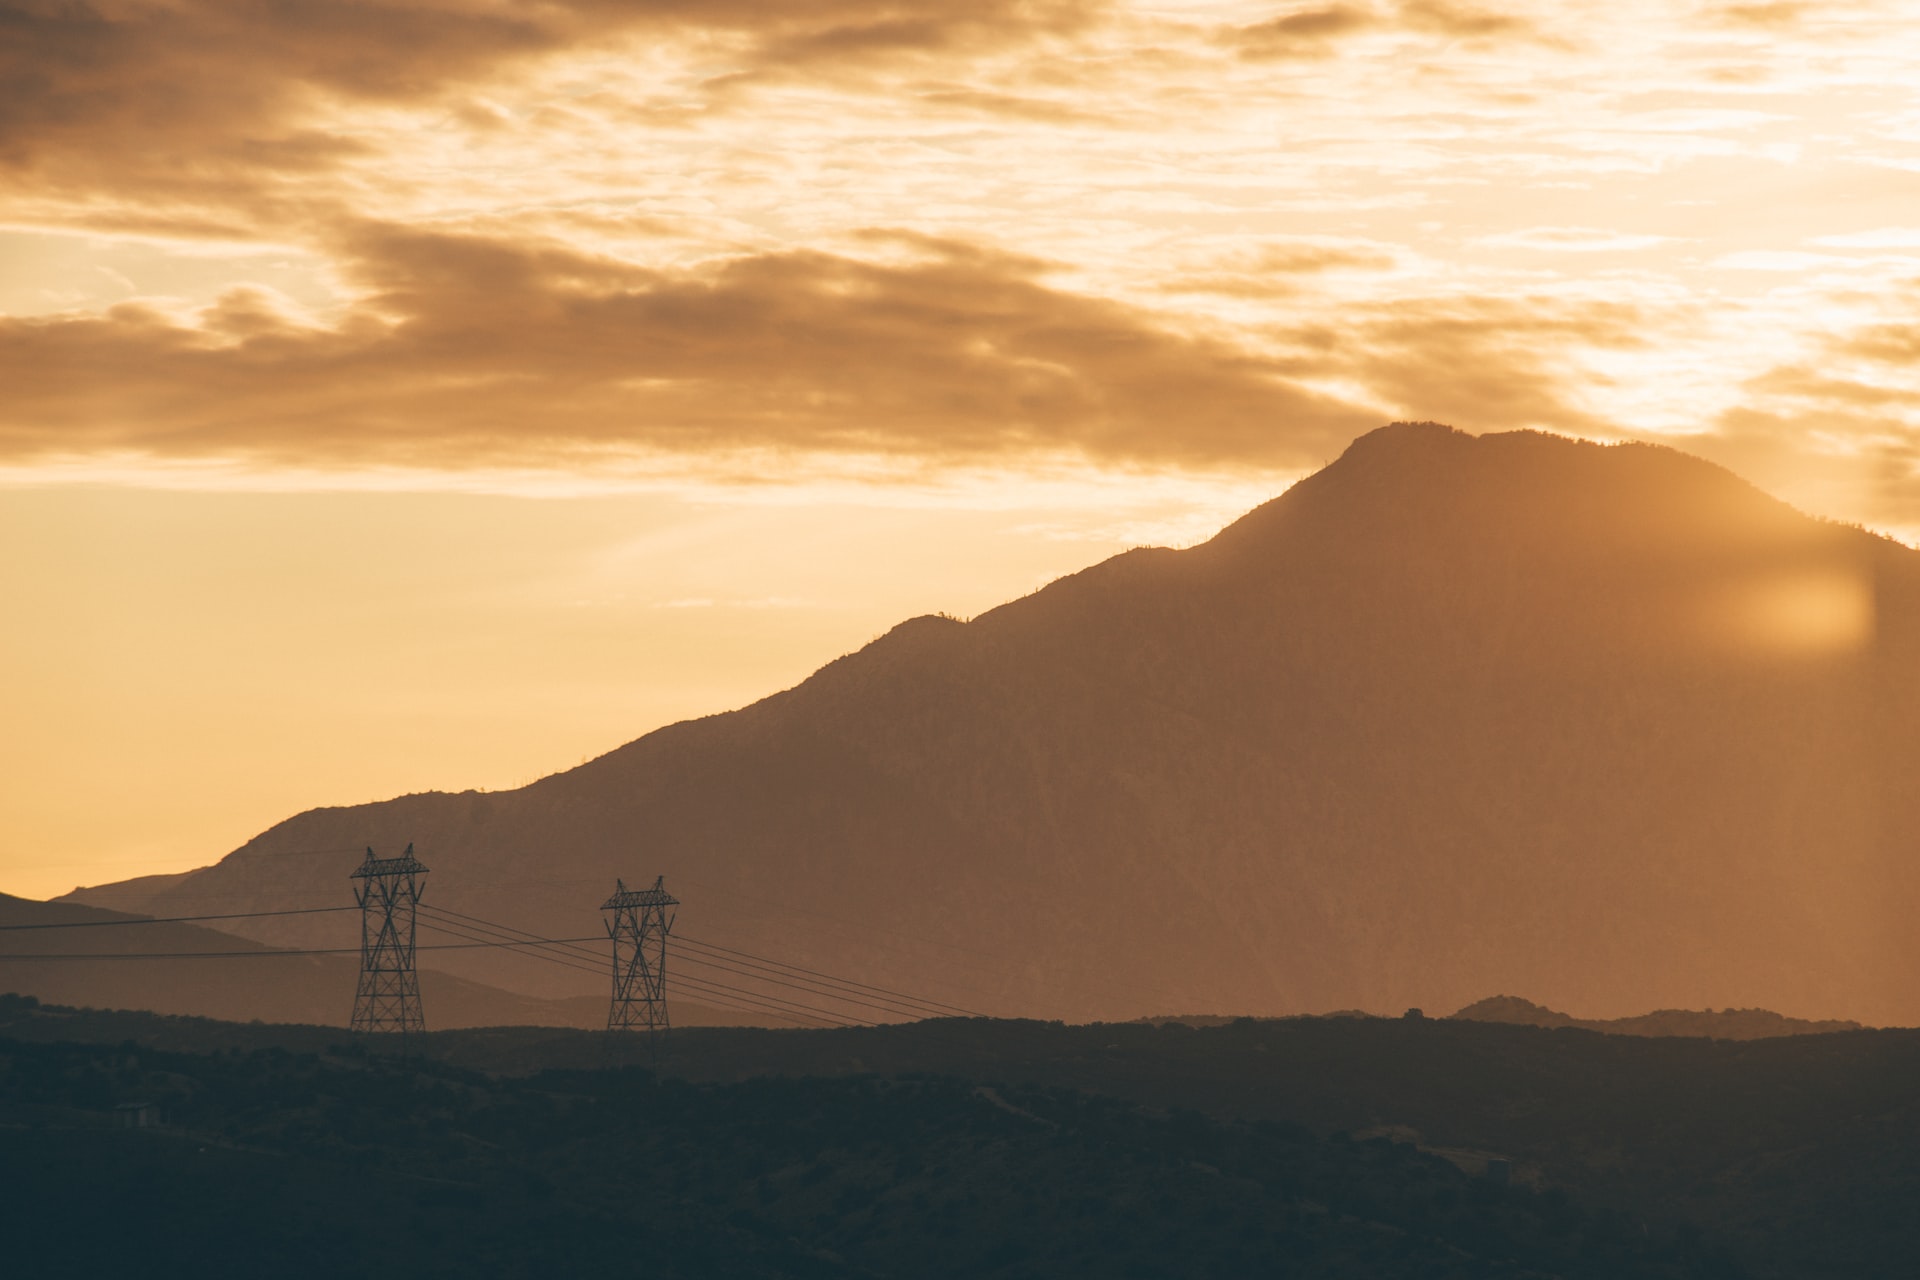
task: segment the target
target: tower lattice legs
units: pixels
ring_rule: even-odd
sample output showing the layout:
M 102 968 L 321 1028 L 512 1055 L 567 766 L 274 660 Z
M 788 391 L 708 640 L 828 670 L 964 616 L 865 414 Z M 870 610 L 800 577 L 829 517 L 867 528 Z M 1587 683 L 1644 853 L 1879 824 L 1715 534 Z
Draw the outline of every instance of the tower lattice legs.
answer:
M 410 843 L 401 857 L 380 859 L 368 848 L 365 861 L 351 874 L 362 917 L 361 970 L 351 1022 L 353 1031 L 415 1033 L 426 1030 L 415 965 L 416 907 L 421 897 L 421 879 L 429 869 L 416 860 Z
M 603 904 L 602 910 L 611 914 L 605 924 L 612 943 L 612 997 L 607 1026 L 609 1031 L 647 1031 L 650 1051 L 657 1066 L 660 1038 L 669 1028 L 666 994 L 666 943 L 675 917 L 668 910 L 680 904 L 664 890 L 662 876 L 650 890 L 627 891 L 622 880 L 616 880 L 616 893 Z

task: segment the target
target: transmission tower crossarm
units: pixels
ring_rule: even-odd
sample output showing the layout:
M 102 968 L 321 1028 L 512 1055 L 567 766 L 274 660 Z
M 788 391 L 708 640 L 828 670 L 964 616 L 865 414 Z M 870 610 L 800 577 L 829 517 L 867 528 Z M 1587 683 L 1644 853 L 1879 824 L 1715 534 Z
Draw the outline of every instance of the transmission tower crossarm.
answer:
M 679 905 L 679 901 L 664 890 L 662 877 L 657 877 L 654 887 L 644 890 L 628 890 L 621 879 L 616 879 L 616 891 L 602 906 L 602 910 L 614 910 L 624 908 L 670 907 Z

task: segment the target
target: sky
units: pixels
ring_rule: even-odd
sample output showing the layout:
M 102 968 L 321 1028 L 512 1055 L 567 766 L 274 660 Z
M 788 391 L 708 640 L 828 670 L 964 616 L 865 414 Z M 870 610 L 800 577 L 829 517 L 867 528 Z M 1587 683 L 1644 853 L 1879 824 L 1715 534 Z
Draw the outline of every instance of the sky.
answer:
M 0 0 L 0 771 L 0 891 L 29 895 L 207 863 L 297 810 L 423 790 L 516 787 L 670 722 L 752 702 L 920 612 L 969 616 L 1131 545 L 1194 543 L 1393 419 L 1667 442 L 1718 461 L 1807 511 L 1920 542 L 1920 3 L 1138 4 L 1117 0 L 551 0 L 267 4 L 252 0 Z

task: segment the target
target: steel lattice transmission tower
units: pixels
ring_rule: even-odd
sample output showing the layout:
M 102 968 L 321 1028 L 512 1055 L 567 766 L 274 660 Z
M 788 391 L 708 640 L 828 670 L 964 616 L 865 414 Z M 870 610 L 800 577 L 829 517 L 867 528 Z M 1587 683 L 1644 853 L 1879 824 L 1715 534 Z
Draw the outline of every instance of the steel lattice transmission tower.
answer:
M 415 859 L 411 843 L 399 858 L 377 858 L 369 847 L 365 861 L 351 874 L 362 917 L 361 970 L 351 1024 L 353 1031 L 417 1033 L 425 1030 L 415 963 L 416 907 L 421 895 L 420 879 L 429 869 Z
M 613 992 L 608 1021 L 608 1031 L 646 1030 L 651 1040 L 656 1033 L 664 1033 L 669 1026 L 665 984 L 666 942 L 675 918 L 667 910 L 680 904 L 663 889 L 663 877 L 658 877 L 651 890 L 627 890 L 622 880 L 616 880 L 616 893 L 603 904 L 602 910 L 612 913 L 605 926 L 613 944 L 612 959 Z

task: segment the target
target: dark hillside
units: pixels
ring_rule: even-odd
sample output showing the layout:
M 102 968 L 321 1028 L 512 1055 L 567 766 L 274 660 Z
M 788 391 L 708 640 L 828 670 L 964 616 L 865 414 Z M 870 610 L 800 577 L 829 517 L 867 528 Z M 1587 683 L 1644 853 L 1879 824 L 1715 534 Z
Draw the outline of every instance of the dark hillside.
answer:
M 1719 1274 L 1722 1255 L 1742 1274 L 1792 1280 L 1902 1275 L 1920 1247 L 1920 1191 L 1919 1031 L 1871 1031 L 1742 1042 L 1626 1036 L 1436 1019 L 1320 1018 L 1244 1020 L 1213 1028 L 963 1021 L 832 1031 L 695 1029 L 675 1034 L 665 1069 L 684 1086 L 661 1117 L 635 1097 L 601 1118 L 572 1101 L 542 1124 L 540 1142 L 506 1138 L 488 1109 L 513 1103 L 511 1078 L 579 1100 L 617 1087 L 596 1070 L 622 1058 L 604 1037 L 562 1030 L 496 1029 L 434 1033 L 409 1048 L 428 1082 L 376 1103 L 320 1079 L 326 1072 L 402 1065 L 334 1032 L 31 1009 L 0 999 L 0 1059 L 61 1062 L 59 1042 L 86 1041 L 98 1066 L 38 1073 L 41 1103 L 94 1109 L 173 1088 L 217 1119 L 242 1104 L 247 1145 L 272 1147 L 302 1136 L 308 1155 L 486 1185 L 503 1164 L 530 1166 L 558 1187 L 595 1177 L 602 1136 L 624 1152 L 618 1179 L 673 1178 L 619 1205 L 705 1203 L 732 1223 L 759 1223 L 885 1274 L 921 1274 L 897 1260 L 958 1220 L 981 1226 L 965 1265 L 1028 1227 L 1051 1248 L 1086 1249 L 1113 1205 L 1146 1218 L 1147 1234 L 1113 1234 L 1166 1275 L 1164 1248 L 1192 1249 L 1206 1264 L 1180 1274 L 1249 1274 L 1240 1247 L 1273 1248 L 1275 1224 L 1298 1223 L 1298 1195 L 1345 1215 L 1448 1241 L 1480 1261 L 1515 1258 L 1549 1275 Z M 237 1085 L 199 1093 L 166 1080 L 207 1069 L 156 1064 L 155 1056 L 209 1056 Z M 465 1095 L 479 1111 L 465 1120 L 450 1111 L 444 1078 L 494 1081 Z M 1517 1196 L 1487 1193 L 1489 1161 L 1505 1160 Z M 375 1159 L 375 1130 L 391 1122 L 399 1146 Z M 423 1170 L 422 1158 L 473 1163 L 457 1173 Z M 1426 1274 L 1375 1260 L 1364 1276 Z M 639 1123 L 661 1132 L 638 1141 L 623 1126 Z M 181 1116 L 181 1126 L 203 1133 L 211 1121 Z
M 559 1072 L 508 1080 L 357 1052 L 188 1055 L 141 1048 L 0 1042 L 0 1136 L 11 1168 L 27 1175 L 0 1205 L 9 1248 L 37 1240 L 36 1276 L 95 1276 L 173 1258 L 226 1274 L 267 1268 L 284 1276 L 546 1275 L 582 1269 L 665 1276 L 998 1278 L 1299 1276 L 1305 1278 L 1688 1277 L 1738 1274 L 1696 1233 L 1586 1210 L 1567 1197 L 1475 1178 L 1404 1143 L 1321 1138 L 1291 1125 L 1218 1123 L 1191 1112 L 1160 1113 L 1068 1089 L 1002 1089 L 944 1077 L 763 1078 L 725 1085 L 657 1084 L 641 1071 Z M 148 1103 L 164 1120 L 156 1130 L 110 1129 L 116 1105 Z M 101 1202 L 115 1206 L 116 1231 L 93 1230 Z M 378 1214 L 378 1230 L 342 1229 Z

